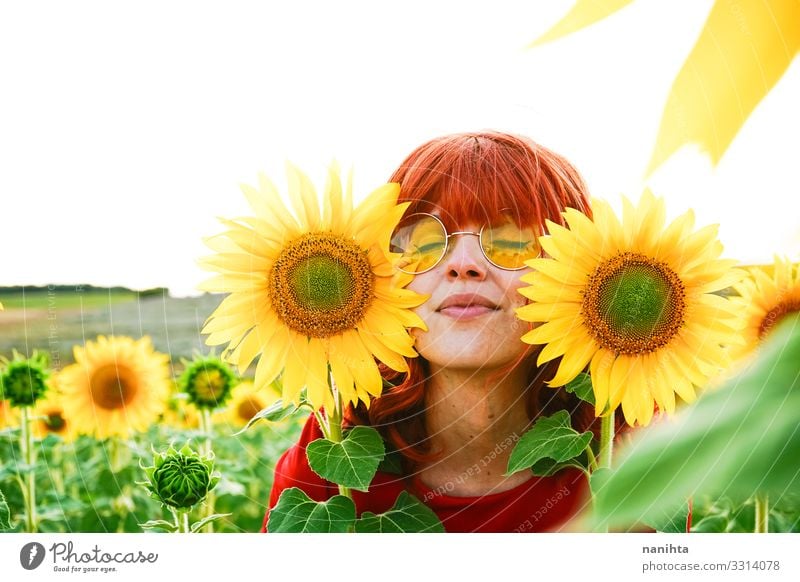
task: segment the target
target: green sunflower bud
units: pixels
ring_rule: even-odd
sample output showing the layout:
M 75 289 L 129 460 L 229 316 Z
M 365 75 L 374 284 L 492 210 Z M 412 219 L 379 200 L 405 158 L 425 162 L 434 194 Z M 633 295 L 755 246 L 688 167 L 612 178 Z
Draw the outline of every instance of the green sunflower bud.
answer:
M 214 472 L 213 453 L 201 455 L 186 445 L 179 450 L 171 446 L 166 452 L 155 453 L 153 467 L 143 467 L 148 479 L 144 484 L 153 498 L 159 501 L 166 506 L 177 509 L 188 509 L 204 500 L 208 494 L 217 484 L 220 478 L 219 474 Z
M 223 406 L 230 397 L 232 389 L 238 382 L 230 367 L 212 354 L 207 357 L 197 357 L 191 362 L 186 362 L 186 367 L 179 380 L 180 389 L 187 394 L 188 400 L 200 409 L 213 409 Z
M 24 407 L 33 406 L 38 400 L 42 398 L 47 389 L 47 381 L 50 374 L 47 368 L 47 357 L 35 352 L 31 358 L 25 358 L 15 351 L 12 361 L 5 360 L 6 367 L 0 374 L 0 400 L 7 400 L 15 407 Z

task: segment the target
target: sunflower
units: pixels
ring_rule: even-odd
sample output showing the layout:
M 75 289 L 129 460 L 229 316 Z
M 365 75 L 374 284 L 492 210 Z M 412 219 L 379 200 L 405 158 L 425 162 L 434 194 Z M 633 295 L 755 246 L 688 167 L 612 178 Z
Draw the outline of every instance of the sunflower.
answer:
M 0 398 L 8 400 L 11 406 L 20 408 L 33 406 L 46 394 L 50 372 L 47 368 L 48 358 L 40 352 L 35 351 L 32 357 L 26 358 L 14 350 L 13 359 L 9 360 L 2 359 L 6 366 L 0 373 Z
M 0 400 L 0 430 L 11 427 L 19 426 L 19 420 L 17 412 L 12 408 L 8 400 Z
M 237 378 L 226 363 L 213 355 L 206 357 L 198 357 L 190 362 L 185 362 L 185 369 L 179 380 L 179 386 L 182 392 L 186 393 L 190 402 L 199 409 L 207 409 L 212 410 L 224 405 L 229 398 L 232 390 L 237 382 Z
M 381 393 L 382 381 L 375 358 L 400 373 L 408 370 L 404 357 L 416 357 L 408 327 L 424 327 L 423 321 L 410 310 L 423 302 L 425 297 L 403 288 L 412 278 L 396 272 L 391 262 L 397 258 L 389 252 L 390 236 L 408 204 L 396 205 L 400 185 L 389 183 L 377 189 L 354 209 L 350 184 L 344 192 L 337 168 L 330 169 L 321 213 L 315 190 L 306 175 L 288 165 L 289 193 L 295 215 L 285 207 L 275 186 L 262 175 L 258 189 L 243 185 L 242 189 L 257 217 L 222 221 L 229 229 L 223 234 L 207 239 L 208 246 L 219 253 L 201 262 L 205 268 L 221 273 L 200 287 L 207 291 L 229 293 L 203 327 L 209 345 L 228 344 L 224 355 L 243 375 L 257 355 L 261 354 L 255 372 L 255 386 L 267 387 L 282 372 L 283 400 L 299 403 L 301 389 L 307 387 L 307 400 L 316 408 L 331 408 L 335 402 L 329 384 L 331 376 L 343 403 L 368 402 Z
M 589 364 L 598 416 L 610 413 L 621 404 L 627 423 L 648 425 L 656 403 L 661 411 L 674 412 L 676 392 L 686 403 L 695 399 L 695 388 L 701 386 L 729 360 L 724 346 L 735 340 L 738 319 L 732 302 L 713 293 L 739 281 L 744 272 L 732 268 L 736 261 L 718 259 L 723 247 L 717 240 L 717 226 L 708 226 L 693 233 L 694 217 L 691 211 L 679 217 L 664 230 L 665 210 L 664 202 L 646 190 L 637 208 L 625 198 L 622 224 L 605 201 L 593 200 L 594 221 L 572 208 L 563 213 L 570 228 L 548 223 L 549 235 L 541 238 L 542 247 L 551 256 L 526 262 L 535 271 L 521 277 L 529 285 L 519 291 L 533 302 L 518 309 L 518 317 L 529 322 L 546 322 L 526 333 L 521 339 L 529 344 L 545 344 L 538 357 L 539 365 L 562 356 L 559 367 L 549 385 L 560 386 L 569 382 Z
M 265 388 L 257 389 L 252 381 L 244 381 L 235 387 L 225 417 L 229 424 L 236 427 L 243 427 L 259 412 L 274 403 L 281 395 L 281 389 L 276 381 Z
M 55 388 L 54 390 L 51 381 L 51 388 L 44 399 L 39 401 L 34 408 L 33 413 L 33 434 L 38 438 L 43 438 L 50 434 L 58 435 L 66 442 L 72 441 L 77 435 L 74 425 L 64 411 L 63 398 Z
M 169 389 L 169 357 L 155 351 L 148 336 L 135 340 L 129 337 L 99 336 L 96 342 L 88 341 L 83 349 L 77 345 L 74 349 L 75 363 L 63 369 L 59 376 L 59 382 L 63 395 L 64 413 L 75 422 L 76 429 L 81 433 L 92 434 L 101 439 L 114 435 L 126 437 L 132 432 L 145 430 L 162 412 Z
M 733 297 L 732 301 L 739 306 L 745 320 L 743 332 L 744 345 L 736 351 L 736 356 L 742 356 L 755 350 L 776 325 L 789 315 L 800 313 L 800 268 L 785 259 L 776 256 L 771 277 L 765 269 L 757 267 L 750 269 L 750 275 L 734 287 L 740 297 Z

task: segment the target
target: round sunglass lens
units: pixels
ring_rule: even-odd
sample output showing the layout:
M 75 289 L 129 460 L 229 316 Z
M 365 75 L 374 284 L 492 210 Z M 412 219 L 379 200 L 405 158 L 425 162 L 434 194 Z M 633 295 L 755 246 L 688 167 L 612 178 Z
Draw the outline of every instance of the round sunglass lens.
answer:
M 525 266 L 525 261 L 536 258 L 540 252 L 537 236 L 532 228 L 521 228 L 511 221 L 497 225 L 484 227 L 481 236 L 481 242 L 485 255 L 493 264 L 504 269 L 519 269 Z
M 390 251 L 401 255 L 395 266 L 402 271 L 414 274 L 421 273 L 430 269 L 438 263 L 444 255 L 447 247 L 447 235 L 441 222 L 432 216 L 424 214 L 415 214 L 403 219 L 395 230 L 390 241 Z

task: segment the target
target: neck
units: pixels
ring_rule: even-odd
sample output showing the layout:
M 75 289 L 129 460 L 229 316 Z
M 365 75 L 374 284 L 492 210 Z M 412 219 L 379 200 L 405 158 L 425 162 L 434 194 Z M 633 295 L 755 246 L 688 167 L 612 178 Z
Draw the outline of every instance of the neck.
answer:
M 511 451 L 530 423 L 526 411 L 526 391 L 527 372 L 523 365 L 507 373 L 494 370 L 457 370 L 431 365 L 429 382 L 426 393 L 426 423 L 431 442 L 431 450 L 440 453 L 437 459 L 424 470 L 429 484 L 468 471 L 471 477 L 460 494 L 468 495 L 484 489 L 501 487 L 508 479 L 503 477 Z M 517 474 L 510 483 L 514 484 L 530 477 Z

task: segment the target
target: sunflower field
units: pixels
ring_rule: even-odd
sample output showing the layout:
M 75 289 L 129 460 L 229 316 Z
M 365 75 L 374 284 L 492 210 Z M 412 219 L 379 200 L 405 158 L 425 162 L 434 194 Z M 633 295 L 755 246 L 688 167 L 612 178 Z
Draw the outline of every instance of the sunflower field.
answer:
M 83 532 L 140 532 L 174 520 L 168 506 L 143 484 L 148 481 L 147 468 L 158 454 L 188 446 L 199 455 L 213 457 L 214 488 L 187 515 L 188 523 L 198 523 L 207 516 L 211 496 L 217 518 L 202 531 L 253 532 L 261 529 L 276 458 L 298 435 L 300 426 L 295 419 L 260 424 L 237 435 L 252 416 L 278 398 L 275 389 L 255 390 L 249 378 L 235 374 L 213 354 L 199 355 L 199 338 L 194 315 L 219 303 L 219 295 L 175 300 L 160 292 L 152 295 L 92 289 L 50 289 L 3 294 L 4 311 L 0 313 L 6 359 L 0 364 L 5 398 L 0 401 L 0 531 Z M 111 320 L 117 329 L 136 333 L 141 326 L 155 330 L 153 336 L 102 335 L 110 332 Z M 24 355 L 9 345 L 25 345 L 25 341 L 40 348 Z M 94 330 L 100 334 L 83 341 L 81 328 Z M 169 344 L 179 354 L 171 358 L 162 351 Z M 27 315 L 25 326 L 18 322 L 25 307 Z M 33 394 L 35 399 L 16 398 Z

